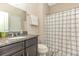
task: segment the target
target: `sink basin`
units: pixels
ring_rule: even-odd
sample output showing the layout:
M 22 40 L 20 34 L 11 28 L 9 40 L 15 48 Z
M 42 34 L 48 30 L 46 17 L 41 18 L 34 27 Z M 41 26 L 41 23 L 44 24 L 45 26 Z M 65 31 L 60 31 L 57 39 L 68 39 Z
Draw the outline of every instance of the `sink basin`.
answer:
M 7 38 L 10 39 L 22 39 L 27 37 L 23 36 L 20 36 L 22 37 L 17 37 Z
M 16 37 L 8 38 L 9 39 L 5 42 L 7 43 L 11 42 L 9 43 L 13 42 L 17 42 L 15 41 L 26 38 L 26 36 L 18 36 L 20 37 Z

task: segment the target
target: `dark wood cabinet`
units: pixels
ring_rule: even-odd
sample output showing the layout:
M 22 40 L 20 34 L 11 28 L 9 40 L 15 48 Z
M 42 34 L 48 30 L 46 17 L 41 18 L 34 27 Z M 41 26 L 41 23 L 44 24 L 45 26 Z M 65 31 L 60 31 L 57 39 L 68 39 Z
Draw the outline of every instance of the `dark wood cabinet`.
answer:
M 25 47 L 26 56 L 36 56 L 37 54 L 37 43 L 38 45 L 37 41 L 37 37 L 31 39 L 27 41 L 26 42 L 26 49 Z
M 36 50 L 37 52 L 36 47 L 36 45 L 34 45 L 28 48 L 26 48 L 27 57 L 28 56 L 36 56 L 37 55 Z
M 0 50 L 0 55 L 3 56 L 36 56 L 37 54 L 37 48 L 38 44 L 37 46 L 38 42 L 37 44 L 38 40 L 37 37 L 32 37 L 34 38 L 27 39 L 23 41 L 14 43 L 12 44 L 10 44 L 6 46 L 1 47 Z
M 24 56 L 24 50 L 20 51 L 10 56 Z
M 10 55 L 16 53 L 16 52 L 21 50 L 24 49 L 23 45 L 24 47 L 24 42 L 19 42 L 17 43 L 5 46 L 1 48 L 0 49 L 0 55 L 4 55 L 5 56 Z
M 26 41 L 25 40 L 25 44 L 26 46 L 24 47 L 29 47 L 37 43 L 37 38 L 35 37 L 36 38 L 32 38 Z

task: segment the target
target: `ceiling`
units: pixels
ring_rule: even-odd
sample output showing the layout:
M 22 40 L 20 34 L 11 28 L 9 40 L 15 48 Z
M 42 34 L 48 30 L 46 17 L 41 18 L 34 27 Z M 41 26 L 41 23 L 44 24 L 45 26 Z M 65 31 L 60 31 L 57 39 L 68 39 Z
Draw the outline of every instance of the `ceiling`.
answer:
M 33 4 L 35 3 L 31 4 L 33 3 L 7 3 L 9 4 L 20 9 L 24 10 L 25 11 L 30 10 L 30 6 L 31 8 L 32 6 L 37 4 L 38 6 L 38 3 Z M 50 6 L 55 5 L 57 3 L 47 3 L 49 7 Z
M 48 6 L 56 5 L 56 3 L 48 3 Z
M 26 11 L 26 3 L 7 3 L 9 4 L 22 10 Z

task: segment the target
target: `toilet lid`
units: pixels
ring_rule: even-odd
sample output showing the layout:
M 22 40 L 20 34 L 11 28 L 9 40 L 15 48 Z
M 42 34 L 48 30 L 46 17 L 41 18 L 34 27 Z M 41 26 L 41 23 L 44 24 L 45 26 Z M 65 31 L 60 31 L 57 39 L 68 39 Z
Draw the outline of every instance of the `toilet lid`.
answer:
M 48 49 L 46 45 L 42 44 L 38 44 L 38 52 L 41 53 L 47 53 L 48 51 Z

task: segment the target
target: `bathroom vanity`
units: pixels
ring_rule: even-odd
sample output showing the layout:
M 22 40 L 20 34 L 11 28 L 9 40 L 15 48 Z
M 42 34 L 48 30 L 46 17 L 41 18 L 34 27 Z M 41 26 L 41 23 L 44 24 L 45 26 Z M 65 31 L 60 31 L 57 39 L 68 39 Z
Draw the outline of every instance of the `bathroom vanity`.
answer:
M 37 35 L 27 35 L 26 31 L 22 31 L 24 30 L 23 26 L 23 22 L 22 21 L 27 18 L 25 16 L 21 17 L 20 14 L 15 13 L 11 13 L 3 11 L 0 11 L 0 19 L 1 17 L 0 24 L 0 56 L 36 56 L 37 55 L 38 37 Z
M 0 42 L 0 56 L 36 56 L 37 54 L 38 38 L 38 36 L 36 35 L 27 35 L 22 38 L 17 37 L 20 39 L 13 38 L 15 39 L 9 38 L 5 38 L 5 39 L 4 43 Z

